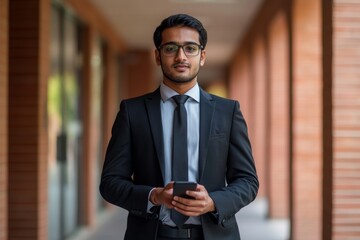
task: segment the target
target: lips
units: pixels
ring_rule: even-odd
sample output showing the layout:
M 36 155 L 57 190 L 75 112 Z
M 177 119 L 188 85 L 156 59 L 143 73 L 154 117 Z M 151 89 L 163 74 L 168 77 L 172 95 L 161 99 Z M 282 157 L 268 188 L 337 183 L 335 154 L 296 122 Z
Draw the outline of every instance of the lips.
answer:
M 190 66 L 189 64 L 176 64 L 172 66 L 174 67 L 174 68 L 178 70 L 183 71 L 191 67 Z

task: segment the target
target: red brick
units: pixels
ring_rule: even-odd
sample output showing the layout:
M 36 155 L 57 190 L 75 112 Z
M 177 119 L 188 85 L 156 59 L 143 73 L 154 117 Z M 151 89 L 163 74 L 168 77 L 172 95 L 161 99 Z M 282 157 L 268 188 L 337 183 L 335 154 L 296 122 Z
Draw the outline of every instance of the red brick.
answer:
M 8 85 L 8 79 L 7 75 L 8 71 L 8 40 L 7 42 L 8 36 L 8 0 L 0 0 L 0 240 L 8 239 L 7 226 L 7 186 L 8 182 L 7 177 L 7 160 L 8 162 L 7 153 L 7 107 L 8 103 L 7 99 L 8 95 L 6 90 Z
M 259 192 L 259 196 L 264 196 L 267 191 L 267 184 L 268 180 L 265 171 L 268 167 L 267 157 L 267 147 L 266 145 L 268 142 L 266 129 L 268 129 L 267 123 L 269 122 L 269 118 L 266 113 L 269 106 L 266 104 L 269 103 L 267 91 L 267 80 L 268 70 L 266 65 L 265 44 L 264 39 L 260 38 L 254 39 L 253 55 L 252 57 L 253 61 L 252 66 L 252 72 L 254 88 L 254 93 L 251 97 L 250 101 L 254 103 L 254 123 L 249 130 L 253 132 L 253 144 L 253 153 L 256 164 L 260 187 Z
M 289 124 L 290 120 L 289 108 L 289 96 L 288 92 L 289 86 L 289 81 L 288 77 L 289 73 L 289 41 L 287 27 L 286 16 L 284 12 L 279 12 L 272 21 L 270 28 L 269 45 L 270 51 L 269 62 L 271 70 L 270 71 L 271 119 L 270 145 L 269 164 L 269 216 L 277 218 L 289 218 L 289 166 L 290 162 L 289 155 L 289 135 L 288 133 L 290 128 Z
M 45 144 L 40 145 L 46 135 L 42 133 L 45 128 L 41 128 L 46 109 L 43 105 L 39 110 L 39 100 L 46 100 L 46 89 L 39 89 L 47 87 L 42 83 L 46 77 L 43 73 L 47 73 L 42 69 L 48 67 L 48 56 L 39 54 L 47 45 L 42 29 L 48 28 L 49 21 L 45 17 L 41 23 L 39 17 L 44 15 L 42 11 L 50 11 L 50 4 L 48 0 L 21 1 L 17 0 L 12 0 L 9 8 L 10 12 L 9 47 L 9 114 L 9 155 L 8 178 L 9 184 L 8 227 L 9 231 L 8 235 L 10 239 L 39 239 L 38 236 L 46 236 L 47 229 L 39 225 L 42 219 L 47 219 L 47 213 L 40 208 L 46 208 L 46 202 L 40 201 L 39 196 L 44 194 L 47 190 L 40 181 L 47 181 L 40 176 L 47 174 L 47 168 L 43 167 L 47 160 L 45 156 L 46 148 Z M 49 6 L 42 9 L 40 5 Z M 24 210 L 22 214 L 19 209 Z
M 353 189 L 359 189 L 360 183 L 358 176 L 360 176 L 360 156 L 359 152 L 360 136 L 360 99 L 359 95 L 360 85 L 358 80 L 360 75 L 359 69 L 360 49 L 358 42 L 360 35 L 360 20 L 357 13 L 360 8 L 360 2 L 347 3 L 342 1 L 334 1 L 334 40 L 335 44 L 334 53 L 334 131 L 334 207 L 333 219 L 334 223 L 333 235 L 334 239 L 354 239 L 360 237 L 360 231 L 358 230 L 360 225 L 360 214 L 359 210 L 360 194 Z
M 323 96 L 321 90 L 322 84 L 321 39 L 321 1 L 299 0 L 294 2 L 293 27 L 294 36 L 293 39 L 293 53 L 294 57 L 293 64 L 294 71 L 293 94 L 293 125 L 294 129 L 293 136 L 294 145 L 293 158 L 293 206 L 293 215 L 292 219 L 293 237 L 294 240 L 300 240 L 304 239 L 311 240 L 321 239 L 322 231 L 322 137 L 322 101 Z

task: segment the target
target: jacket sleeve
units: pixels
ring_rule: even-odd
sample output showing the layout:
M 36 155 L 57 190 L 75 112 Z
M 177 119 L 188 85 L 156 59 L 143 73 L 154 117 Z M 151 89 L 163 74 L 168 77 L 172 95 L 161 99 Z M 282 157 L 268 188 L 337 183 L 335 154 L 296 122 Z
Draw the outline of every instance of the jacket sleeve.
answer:
M 226 178 L 227 186 L 217 191 L 211 192 L 209 193 L 215 204 L 217 211 L 216 223 L 219 224 L 225 225 L 227 220 L 232 219 L 237 212 L 243 207 L 247 205 L 254 200 L 257 194 L 259 185 L 252 153 L 250 142 L 248 136 L 246 123 L 240 109 L 239 103 L 235 101 L 233 112 L 230 136 L 229 139 L 229 146 L 227 160 L 227 165 Z
M 153 214 L 149 214 L 147 211 L 149 193 L 152 188 L 151 186 L 139 185 L 134 184 L 132 177 L 133 173 L 133 166 L 131 146 L 131 128 L 128 115 L 128 111 L 126 101 L 122 101 L 112 129 L 112 135 L 106 151 L 105 159 L 101 176 L 100 189 L 100 193 L 105 200 L 111 203 L 127 210 L 132 214 L 146 218 L 153 217 Z

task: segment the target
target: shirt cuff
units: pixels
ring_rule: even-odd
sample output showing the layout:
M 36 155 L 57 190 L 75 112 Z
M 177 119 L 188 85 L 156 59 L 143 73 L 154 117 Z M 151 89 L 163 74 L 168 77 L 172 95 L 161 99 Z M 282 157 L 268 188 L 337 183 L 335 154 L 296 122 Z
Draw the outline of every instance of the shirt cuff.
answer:
M 155 205 L 150 201 L 150 197 L 153 190 L 155 190 L 155 188 L 153 188 L 149 193 L 148 198 L 147 213 L 153 213 L 155 208 L 153 208 L 157 205 Z

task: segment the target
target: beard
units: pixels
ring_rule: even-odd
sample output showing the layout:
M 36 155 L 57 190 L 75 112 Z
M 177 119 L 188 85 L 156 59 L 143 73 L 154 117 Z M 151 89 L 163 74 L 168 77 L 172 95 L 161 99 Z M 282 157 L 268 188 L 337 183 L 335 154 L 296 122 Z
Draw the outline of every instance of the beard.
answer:
M 161 59 L 160 58 L 162 72 L 165 77 L 172 82 L 179 84 L 180 83 L 185 83 L 190 82 L 197 77 L 198 74 L 200 70 L 200 67 L 193 72 L 190 72 L 190 74 L 186 76 L 185 76 L 178 74 L 174 74 L 167 68 L 163 66 Z

